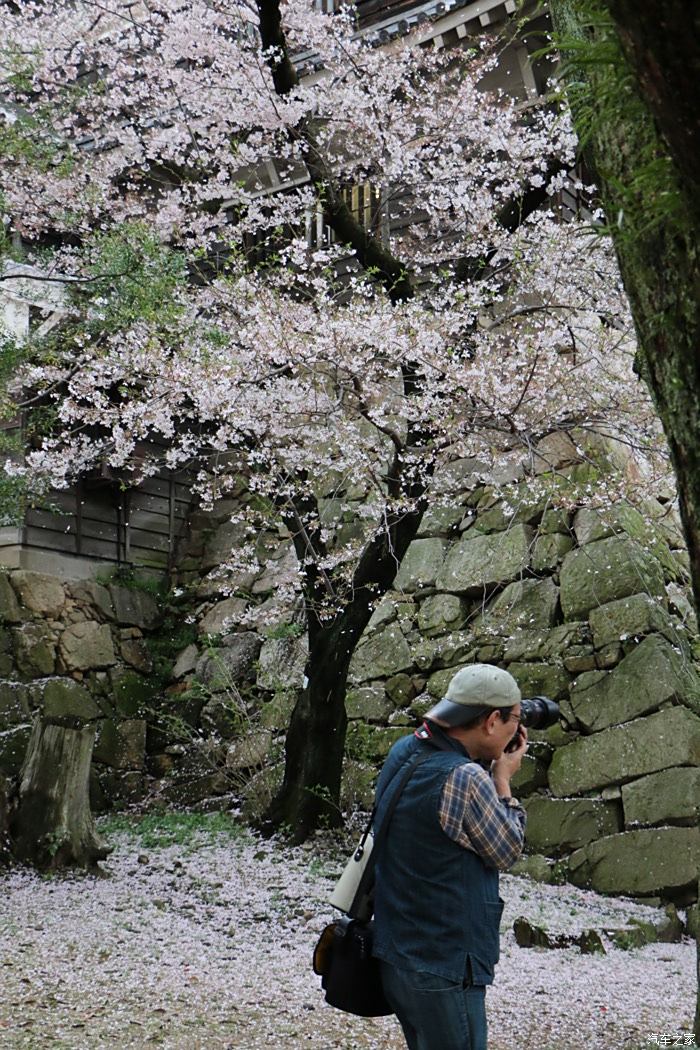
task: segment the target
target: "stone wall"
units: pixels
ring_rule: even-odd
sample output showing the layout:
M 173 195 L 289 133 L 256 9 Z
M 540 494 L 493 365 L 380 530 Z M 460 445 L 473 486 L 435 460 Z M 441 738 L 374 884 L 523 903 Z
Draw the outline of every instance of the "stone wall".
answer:
M 700 682 L 696 666 L 696 626 L 687 591 L 687 560 L 678 523 L 670 505 L 647 499 L 639 510 L 623 503 L 606 511 L 581 508 L 577 495 L 592 477 L 570 441 L 559 440 L 529 462 L 514 462 L 510 476 L 486 483 L 473 460 L 452 462 L 437 475 L 437 496 L 397 574 L 394 588 L 379 604 L 352 661 L 347 699 L 349 721 L 343 805 L 369 804 L 377 766 L 395 739 L 409 730 L 446 687 L 455 671 L 475 660 L 508 667 L 526 695 L 545 694 L 561 703 L 563 724 L 531 734 L 532 746 L 517 779 L 517 791 L 528 810 L 528 855 L 519 867 L 546 879 L 565 878 L 604 891 L 687 900 L 695 893 L 698 847 L 697 807 L 700 794 Z M 289 537 L 283 527 L 259 533 L 256 564 L 222 573 L 219 566 L 242 535 L 230 517 L 248 497 L 243 490 L 208 514 L 196 514 L 180 555 L 174 589 L 160 609 L 148 595 L 113 584 L 65 583 L 24 571 L 0 577 L 0 722 L 0 771 L 17 776 L 32 712 L 55 704 L 100 719 L 93 787 L 96 806 L 147 798 L 166 804 L 238 805 L 257 813 L 280 781 L 285 727 L 303 679 L 306 645 L 298 614 L 279 600 L 279 589 L 296 565 Z M 349 494 L 322 497 L 322 512 L 347 535 L 356 528 Z M 168 656 L 155 675 L 149 666 L 159 652 Z M 573 496 L 553 502 L 564 480 Z
M 153 660 L 146 641 L 162 621 L 157 601 L 149 594 L 112 583 L 106 586 L 93 581 L 62 581 L 50 575 L 23 570 L 0 574 L 0 773 L 11 786 L 16 783 L 25 754 L 33 719 L 39 716 L 49 722 L 78 724 L 98 723 L 91 788 L 94 807 L 103 809 L 111 800 L 136 801 L 144 797 L 147 790 L 146 763 L 147 720 L 156 691 L 152 678 Z
M 623 502 L 605 511 L 582 508 L 574 497 L 565 509 L 553 502 L 552 491 L 565 481 L 579 493 L 593 475 L 570 441 L 558 438 L 527 463 L 515 463 L 510 477 L 495 484 L 475 483 L 474 460 L 452 462 L 437 479 L 442 495 L 430 509 L 399 570 L 393 590 L 380 602 L 352 661 L 347 703 L 350 721 L 344 782 L 345 805 L 369 804 L 376 768 L 394 740 L 406 732 L 444 691 L 456 670 L 474 661 L 499 663 L 513 673 L 526 696 L 545 694 L 560 702 L 564 721 L 546 732 L 531 732 L 532 746 L 517 780 L 517 791 L 529 811 L 528 856 L 520 866 L 548 879 L 565 878 L 603 891 L 686 900 L 696 893 L 700 783 L 700 681 L 696 665 L 696 623 L 688 597 L 687 559 L 677 518 L 670 505 L 647 499 L 638 510 Z M 196 587 L 200 633 L 224 632 L 224 648 L 206 657 L 193 647 L 177 670 L 184 685 L 203 677 L 225 697 L 227 684 L 236 684 L 236 650 L 259 648 L 248 706 L 257 762 L 269 745 L 274 754 L 266 776 L 279 777 L 281 737 L 304 672 L 305 646 L 292 620 L 254 633 L 237 622 L 253 610 L 273 607 L 275 588 L 293 554 L 284 531 L 259 537 L 259 570 L 233 582 L 235 596 L 216 595 L 216 575 L 206 575 L 232 540 L 231 506 L 223 506 L 219 518 L 200 519 L 181 564 L 183 584 Z M 322 510 L 344 514 L 340 528 L 352 525 L 347 498 Z M 212 671 L 216 663 L 233 668 L 233 677 Z

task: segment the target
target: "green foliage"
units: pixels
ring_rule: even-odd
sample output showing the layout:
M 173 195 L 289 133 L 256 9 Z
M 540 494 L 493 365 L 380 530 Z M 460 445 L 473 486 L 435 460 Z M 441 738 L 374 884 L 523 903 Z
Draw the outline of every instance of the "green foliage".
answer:
M 296 638 L 304 635 L 304 627 L 298 623 L 282 623 L 266 629 L 263 633 L 265 637 L 269 639 L 275 639 Z
M 599 229 L 617 237 L 647 235 L 657 229 L 682 226 L 684 219 L 682 200 L 674 176 L 672 162 L 661 143 L 644 103 L 638 93 L 635 75 L 623 52 L 615 25 L 602 0 L 562 0 L 554 6 L 555 24 L 559 26 L 548 51 L 557 50 L 561 57 L 561 76 L 566 86 L 564 92 L 574 116 L 576 130 L 584 152 L 589 151 L 594 160 L 595 174 L 607 189 L 607 196 L 615 196 L 614 219 Z M 629 128 L 629 140 L 634 143 L 635 161 L 633 173 L 622 179 L 610 165 L 596 145 L 607 137 L 607 129 Z
M 132 567 L 123 565 L 111 570 L 95 574 L 95 581 L 107 585 L 112 583 L 122 587 L 148 594 L 155 598 L 159 605 L 165 599 L 168 589 L 167 577 L 161 576 L 157 577 L 140 574 Z
M 228 813 L 171 812 L 167 813 L 153 813 L 142 816 L 115 814 L 101 819 L 98 823 L 101 833 L 108 837 L 114 834 L 124 834 L 138 839 L 144 848 L 162 848 L 174 845 L 190 847 L 203 841 L 215 842 L 220 839 L 232 839 L 243 840 L 249 838 L 249 832 Z
M 78 303 L 89 297 L 92 320 L 89 325 L 98 333 L 123 329 L 138 321 L 167 327 L 181 319 L 182 308 L 179 290 L 186 285 L 187 273 L 184 257 L 175 250 L 161 243 L 144 222 L 126 224 L 96 238 L 91 245 L 87 273 L 94 280 L 75 293 Z

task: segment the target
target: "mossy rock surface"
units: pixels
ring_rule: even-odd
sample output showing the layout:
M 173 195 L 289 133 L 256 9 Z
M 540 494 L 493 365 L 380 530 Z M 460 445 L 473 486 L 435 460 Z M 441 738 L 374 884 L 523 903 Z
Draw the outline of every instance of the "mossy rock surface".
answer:
M 548 772 L 549 786 L 555 796 L 563 797 L 579 794 L 610 785 L 617 785 L 674 766 L 700 766 L 700 719 L 684 707 L 677 706 L 633 721 L 622 726 L 615 726 L 589 736 L 581 737 L 556 751 Z
M 615 536 L 590 543 L 567 554 L 560 570 L 561 604 L 565 620 L 580 620 L 586 618 L 591 610 L 618 599 L 642 592 L 659 598 L 664 595 L 664 578 L 661 566 L 655 557 L 627 536 Z

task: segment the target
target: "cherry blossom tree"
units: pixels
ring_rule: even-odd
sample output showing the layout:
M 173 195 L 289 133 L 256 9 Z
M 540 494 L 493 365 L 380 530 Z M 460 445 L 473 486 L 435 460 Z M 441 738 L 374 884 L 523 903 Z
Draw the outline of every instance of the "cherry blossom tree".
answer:
M 384 50 L 355 30 L 352 9 L 321 15 L 305 0 L 228 4 L 212 0 L 134 2 L 19 2 L 3 18 L 6 100 L 2 142 L 9 160 L 0 175 L 5 223 L 51 280 L 71 278 L 72 319 L 33 348 L 16 393 L 54 406 L 54 429 L 25 459 L 27 476 L 58 487 L 101 461 L 134 485 L 156 467 L 155 441 L 170 468 L 189 467 L 204 505 L 246 480 L 250 497 L 242 523 L 251 539 L 270 516 L 285 522 L 298 560 L 287 591 L 300 596 L 310 645 L 305 684 L 290 720 L 283 787 L 267 815 L 272 826 L 289 825 L 299 841 L 323 818 L 336 818 L 346 726 L 344 699 L 349 660 L 377 602 L 389 587 L 428 505 L 435 466 L 470 455 L 492 464 L 562 428 L 610 429 L 636 445 L 656 438 L 647 398 L 633 374 L 629 318 L 610 247 L 586 223 L 562 221 L 553 203 L 573 164 L 573 140 L 564 112 L 542 104 L 523 105 L 483 90 L 483 78 L 498 62 L 498 46 L 448 52 L 420 47 L 410 35 Z M 319 514 L 319 494 L 331 491 L 342 506 L 352 496 L 358 517 L 348 541 Z

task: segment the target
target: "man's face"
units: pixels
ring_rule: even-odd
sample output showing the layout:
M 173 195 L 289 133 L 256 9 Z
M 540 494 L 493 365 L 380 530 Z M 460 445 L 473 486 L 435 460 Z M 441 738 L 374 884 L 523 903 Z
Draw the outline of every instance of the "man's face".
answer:
M 494 759 L 498 759 L 515 734 L 520 723 L 520 717 L 521 709 L 520 704 L 516 704 L 510 710 L 509 714 L 502 718 L 500 712 L 495 712 L 495 718 L 493 724 L 493 731 L 491 735 L 491 740 L 494 752 L 490 757 Z

